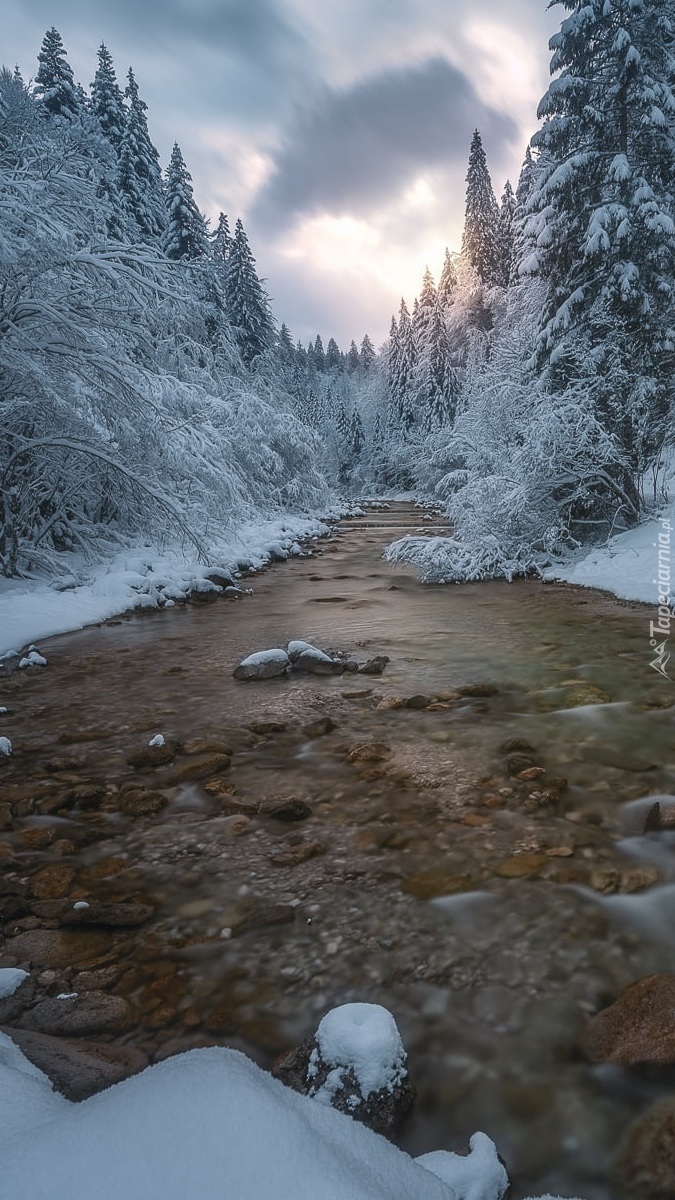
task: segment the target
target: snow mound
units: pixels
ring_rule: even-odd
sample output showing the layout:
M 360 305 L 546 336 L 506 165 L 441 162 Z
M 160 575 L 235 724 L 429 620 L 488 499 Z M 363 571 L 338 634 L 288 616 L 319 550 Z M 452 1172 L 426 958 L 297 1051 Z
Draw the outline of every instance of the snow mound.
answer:
M 36 646 L 31 646 L 27 655 L 21 658 L 19 665 L 20 670 L 28 667 L 35 666 L 45 667 L 47 664 L 47 659 L 37 651 Z
M 12 751 L 12 744 L 9 738 L 2 736 L 4 737 L 0 737 L 0 756 L 8 758 L 11 757 Z
M 162 746 L 166 745 L 164 736 L 161 734 L 156 734 L 148 743 L 148 747 Z
M 129 1200 L 222 1200 L 225 1195 L 241 1200 L 352 1200 L 457 1200 L 453 1191 L 388 1142 L 347 1117 L 283 1087 L 239 1052 L 218 1048 L 196 1050 L 165 1061 L 76 1105 L 45 1091 L 44 1077 L 22 1075 L 21 1053 L 13 1046 L 14 1058 L 0 1064 L 0 1099 L 15 1087 L 21 1099 L 21 1120 L 8 1129 L 3 1118 L 0 1124 L 3 1194 L 9 1200 L 119 1200 L 120 1195 Z M 31 1112 L 29 1088 L 34 1090 L 36 1103 Z
M 509 1185 L 508 1175 L 498 1156 L 496 1147 L 490 1138 L 482 1132 L 477 1132 L 470 1138 L 470 1153 L 464 1157 L 449 1151 L 430 1152 L 415 1159 L 417 1163 L 451 1186 L 455 1192 L 457 1200 L 501 1200 Z

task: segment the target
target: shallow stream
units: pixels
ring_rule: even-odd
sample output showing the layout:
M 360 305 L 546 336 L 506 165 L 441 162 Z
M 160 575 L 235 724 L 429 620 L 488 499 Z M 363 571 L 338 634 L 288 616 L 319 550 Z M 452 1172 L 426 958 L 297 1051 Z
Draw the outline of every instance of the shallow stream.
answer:
M 156 1057 L 211 1041 L 240 1047 L 264 1064 L 309 1034 L 328 1007 L 354 999 L 384 1003 L 398 1021 L 420 1098 L 400 1143 L 411 1152 L 463 1147 L 478 1127 L 495 1138 L 519 1197 L 542 1191 L 606 1200 L 619 1196 L 608 1181 L 612 1155 L 627 1123 L 658 1092 L 655 1082 L 588 1065 L 577 1046 L 585 1021 L 628 983 L 653 971 L 672 969 L 675 951 L 675 857 L 671 834 L 643 834 L 641 797 L 675 792 L 675 689 L 649 667 L 649 609 L 561 585 L 529 581 L 429 587 L 382 560 L 383 546 L 406 531 L 438 532 L 435 516 L 395 503 L 343 522 L 313 556 L 288 560 L 247 581 L 254 595 L 133 616 L 40 644 L 50 665 L 0 678 L 0 701 L 12 710 L 6 726 L 17 751 L 1 779 L 2 799 L 23 807 L 0 839 L 6 880 L 25 881 L 39 913 L 4 923 L 6 954 L 21 961 L 19 937 L 59 926 L 44 868 L 70 866 L 68 901 L 151 901 L 156 915 L 141 927 L 106 935 L 97 952 L 58 969 L 53 988 L 84 986 L 77 970 L 110 970 L 107 987 L 136 1004 L 139 1024 L 116 1039 Z M 389 655 L 383 675 L 304 676 L 249 684 L 234 681 L 232 668 L 251 651 L 282 645 L 297 637 L 359 660 Z M 160 731 L 171 743 L 220 742 L 234 752 L 220 795 L 175 777 L 190 755 L 148 773 L 130 768 L 126 757 Z M 120 810 L 121 788 L 134 781 L 169 798 L 155 815 L 132 817 Z M 516 737 L 531 744 L 530 762 L 546 773 L 526 781 L 511 772 L 503 744 Z M 304 800 L 312 812 L 305 820 L 283 821 L 260 809 L 291 798 Z M 103 792 L 103 800 L 57 801 L 78 785 Z M 327 732 L 312 724 L 325 716 L 336 726 Z

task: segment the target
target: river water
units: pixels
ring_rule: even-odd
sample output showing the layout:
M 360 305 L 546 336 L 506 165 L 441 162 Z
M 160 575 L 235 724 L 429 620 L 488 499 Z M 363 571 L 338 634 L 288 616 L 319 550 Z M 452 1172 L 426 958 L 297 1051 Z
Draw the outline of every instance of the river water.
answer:
M 55 865 L 72 867 L 69 901 L 151 901 L 156 915 L 137 930 L 117 932 L 92 967 L 113 965 L 108 986 L 137 1005 L 138 1026 L 115 1039 L 156 1057 L 212 1041 L 242 1048 L 264 1065 L 311 1032 L 328 1007 L 355 999 L 385 1004 L 396 1016 L 419 1092 L 416 1111 L 398 1139 L 411 1152 L 464 1147 L 476 1128 L 493 1136 L 508 1166 L 516 1198 L 539 1191 L 614 1200 L 610 1161 L 625 1127 L 658 1091 L 655 1082 L 588 1065 L 577 1047 L 586 1020 L 627 984 L 651 971 L 671 969 L 675 947 L 675 859 L 666 834 L 642 835 L 641 797 L 675 792 L 674 687 L 649 668 L 649 610 L 559 584 L 493 582 L 449 587 L 421 586 L 412 573 L 382 561 L 383 546 L 406 531 L 439 532 L 436 517 L 394 502 L 343 522 L 313 556 L 288 560 L 247 581 L 254 595 L 132 616 L 41 644 L 50 665 L 0 679 L 15 756 L 3 773 L 4 798 L 39 797 L 0 839 L 12 880 Z M 232 668 L 251 651 L 282 645 L 297 637 L 364 662 L 376 654 L 390 659 L 382 676 L 296 677 L 248 684 L 233 680 Z M 187 754 L 149 774 L 129 767 L 126 758 L 157 733 L 182 746 L 198 737 L 234 751 L 220 796 L 176 777 L 176 768 L 197 760 Z M 119 810 L 123 787 L 135 781 L 164 794 L 169 804 L 155 815 L 133 818 Z M 538 780 L 515 779 L 502 746 L 515 737 L 530 743 L 529 761 L 546 772 Z M 290 799 L 303 800 L 312 811 L 303 821 L 282 821 L 259 809 Z M 103 802 L 54 805 L 53 795 L 82 784 L 105 791 Z M 39 916 L 6 928 L 6 952 L 12 955 L 12 935 L 57 923 L 38 905 Z M 76 968 L 59 974 L 54 986 L 77 985 Z M 326 716 L 336 727 L 321 733 L 312 723 Z

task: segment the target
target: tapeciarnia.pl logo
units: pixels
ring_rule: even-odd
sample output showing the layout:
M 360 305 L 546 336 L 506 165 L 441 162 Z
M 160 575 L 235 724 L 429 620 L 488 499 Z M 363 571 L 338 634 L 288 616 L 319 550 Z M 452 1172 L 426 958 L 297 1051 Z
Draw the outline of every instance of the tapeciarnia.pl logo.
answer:
M 657 585 L 658 607 L 657 611 L 658 619 L 650 622 L 650 647 L 654 657 L 649 665 L 665 678 L 670 680 L 667 670 L 670 654 L 668 643 L 673 612 L 671 605 L 671 525 L 668 518 L 661 518 L 660 523 L 660 530 L 657 543 L 653 544 L 658 553 L 658 564 L 657 577 L 652 582 Z

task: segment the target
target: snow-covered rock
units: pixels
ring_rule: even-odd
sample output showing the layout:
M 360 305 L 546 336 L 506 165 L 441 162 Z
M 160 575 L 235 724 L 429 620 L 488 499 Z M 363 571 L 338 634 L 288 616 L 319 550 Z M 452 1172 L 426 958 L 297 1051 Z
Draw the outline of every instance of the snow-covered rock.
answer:
M 2 968 L 0 971 L 0 1000 L 8 998 L 14 994 L 28 976 L 27 972 L 18 968 Z
M 166 745 L 164 736 L 161 734 L 156 734 L 148 743 L 149 748 L 150 747 L 162 746 Z
M 351 1003 L 333 1009 L 321 1020 L 315 1035 L 276 1063 L 273 1072 L 291 1087 L 347 1114 L 378 1132 L 387 1132 L 410 1110 L 415 1093 L 407 1072 L 405 1051 L 393 1016 L 382 1006 L 363 1003 Z
M 0 737 L 0 759 L 10 759 L 12 752 L 12 744 L 9 738 L 2 736 L 4 737 Z
M 290 660 L 286 651 L 280 648 L 274 648 L 256 652 L 245 658 L 233 672 L 235 678 L 241 680 L 264 680 L 285 674 L 290 664 Z
M 31 666 L 36 666 L 45 667 L 47 664 L 47 660 L 37 649 L 33 644 L 26 655 L 20 659 L 19 668 L 24 669 Z
M 345 665 L 338 660 L 333 659 L 322 651 L 310 644 L 299 642 L 290 642 L 288 648 L 293 647 L 294 653 L 292 660 L 293 669 L 307 673 L 325 675 L 342 674 Z
M 303 653 L 311 653 L 322 654 L 323 652 L 309 642 L 301 640 L 292 640 L 288 643 L 287 650 L 288 656 L 293 664 Z

